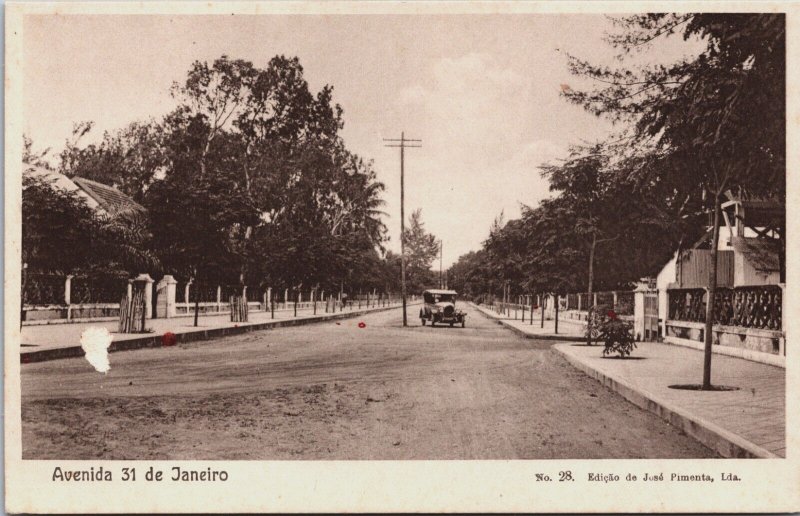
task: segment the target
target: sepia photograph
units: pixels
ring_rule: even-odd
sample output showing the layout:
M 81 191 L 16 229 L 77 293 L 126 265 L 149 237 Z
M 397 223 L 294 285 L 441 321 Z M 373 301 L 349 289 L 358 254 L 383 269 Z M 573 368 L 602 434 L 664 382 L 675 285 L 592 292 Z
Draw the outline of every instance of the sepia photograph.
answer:
M 787 126 L 787 11 L 778 7 L 694 10 L 652 3 L 559 12 L 552 4 L 495 4 L 466 13 L 442 4 L 332 3 L 316 12 L 310 3 L 250 4 L 240 9 L 201 3 L 88 6 L 19 3 L 7 25 L 7 88 L 6 153 L 6 425 L 6 445 L 26 467 L 41 466 L 44 485 L 153 480 L 159 463 L 164 482 L 229 485 L 237 481 L 231 461 L 279 461 L 288 468 L 312 467 L 320 461 L 368 466 L 374 461 L 477 461 L 514 461 L 546 467 L 528 481 L 559 484 L 645 482 L 731 489 L 748 479 L 734 467 L 755 467 L 766 458 L 787 466 L 787 411 L 797 411 L 796 396 L 787 402 L 787 268 Z M 608 470 L 592 459 L 631 460 L 702 459 L 691 467 Z M 546 466 L 582 460 L 586 470 Z

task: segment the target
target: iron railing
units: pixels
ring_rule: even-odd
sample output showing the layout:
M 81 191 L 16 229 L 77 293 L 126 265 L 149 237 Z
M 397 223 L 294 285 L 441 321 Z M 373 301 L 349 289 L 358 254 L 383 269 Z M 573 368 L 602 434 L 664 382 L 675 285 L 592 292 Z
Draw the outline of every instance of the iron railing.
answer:
M 614 304 L 613 308 L 616 313 L 620 315 L 634 315 L 634 292 L 630 291 L 616 292 L 616 301 Z
M 122 298 L 127 296 L 129 277 L 125 275 L 93 274 L 94 275 L 76 276 L 71 279 L 71 293 L 70 298 L 71 304 L 84 304 L 119 303 Z
M 26 273 L 22 293 L 22 305 L 63 305 L 65 302 L 65 277 L 61 275 L 30 273 Z
M 714 314 L 713 323 L 717 324 L 750 328 L 774 330 L 782 330 L 782 289 L 777 285 L 760 285 L 762 286 L 718 287 L 715 292 Z M 705 322 L 706 300 L 706 289 L 668 289 L 669 309 L 669 319 L 678 321 Z

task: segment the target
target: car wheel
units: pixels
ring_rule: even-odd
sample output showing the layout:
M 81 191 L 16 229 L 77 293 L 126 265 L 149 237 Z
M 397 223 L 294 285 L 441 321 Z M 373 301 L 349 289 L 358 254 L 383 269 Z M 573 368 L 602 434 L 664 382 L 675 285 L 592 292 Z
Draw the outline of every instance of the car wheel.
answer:
M 465 321 L 462 321 L 461 326 L 463 328 L 465 328 Z

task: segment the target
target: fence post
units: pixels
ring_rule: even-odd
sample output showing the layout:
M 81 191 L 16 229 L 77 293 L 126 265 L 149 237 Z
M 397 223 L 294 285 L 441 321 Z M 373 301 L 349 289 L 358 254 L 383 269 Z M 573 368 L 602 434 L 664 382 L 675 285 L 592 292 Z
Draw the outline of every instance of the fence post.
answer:
M 192 280 L 189 280 L 186 285 L 184 290 L 185 298 L 184 296 L 184 301 L 187 305 L 187 315 L 190 311 L 188 307 L 190 303 L 190 285 L 192 284 Z
M 217 290 L 216 299 L 216 303 L 217 313 L 221 312 L 222 291 L 221 286 L 218 285 Z
M 645 291 L 638 289 L 634 291 L 634 338 L 638 341 L 644 341 L 646 336 L 645 325 Z
M 613 297 L 612 305 L 612 309 L 615 310 L 617 309 L 618 301 L 618 296 L 617 291 L 613 291 L 612 293 Z
M 71 320 L 71 281 L 74 275 L 67 275 L 65 279 L 64 301 L 67 307 L 67 321 Z

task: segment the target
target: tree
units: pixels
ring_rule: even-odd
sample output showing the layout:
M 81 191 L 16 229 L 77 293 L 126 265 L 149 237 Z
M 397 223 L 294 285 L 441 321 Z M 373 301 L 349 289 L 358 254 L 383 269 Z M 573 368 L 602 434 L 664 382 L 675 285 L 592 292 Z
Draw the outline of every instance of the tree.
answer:
M 627 54 L 651 44 L 660 38 L 680 33 L 685 38 L 698 37 L 706 44 L 698 55 L 667 66 L 655 66 L 639 70 L 632 68 L 611 69 L 571 58 L 571 68 L 574 73 L 594 78 L 603 85 L 591 91 L 567 91 L 564 96 L 594 113 L 633 123 L 632 138 L 641 143 L 647 143 L 663 156 L 658 166 L 639 171 L 650 181 L 662 179 L 673 184 L 690 203 L 701 205 L 712 215 L 711 246 L 712 253 L 706 313 L 703 389 L 711 389 L 711 355 L 713 318 L 717 278 L 717 255 L 720 220 L 720 204 L 727 190 L 747 195 L 771 195 L 785 202 L 785 14 L 714 14 L 650 14 L 618 19 L 622 33 L 610 38 L 610 43 Z M 785 242 L 781 254 L 781 263 L 785 262 Z
M 67 142 L 65 149 L 61 152 L 59 171 L 69 177 L 79 176 L 100 182 L 114 187 L 141 203 L 148 188 L 164 170 L 166 165 L 166 157 L 164 153 L 163 130 L 162 125 L 153 120 L 143 122 L 133 122 L 118 131 L 104 133 L 103 139 L 99 144 L 79 145 L 81 139 L 91 131 L 94 123 L 88 122 L 76 124 L 73 129 L 73 138 Z
M 77 123 L 61 157 L 61 170 L 70 175 L 81 175 L 118 187 L 141 202 L 149 211 L 154 250 L 161 259 L 162 271 L 193 281 L 195 286 L 224 284 L 254 287 L 352 289 L 392 284 L 386 276 L 393 263 L 389 257 L 382 258 L 386 229 L 382 221 L 383 184 L 378 181 L 372 163 L 348 150 L 338 132 L 343 126 L 342 108 L 333 102 L 333 88 L 327 84 L 314 93 L 309 87 L 298 59 L 275 55 L 264 67 L 223 55 L 212 62 L 193 62 L 184 79 L 172 86 L 176 107 L 159 121 L 133 122 L 121 130 L 105 134 L 100 143 L 85 145 L 81 141 L 93 128 L 92 122 Z M 362 271 L 371 279 L 361 280 Z
M 22 198 L 22 260 L 31 271 L 61 274 L 70 274 L 99 271 L 111 273 L 131 273 L 157 266 L 158 261 L 155 255 L 149 251 L 149 234 L 142 216 L 136 213 L 122 213 L 112 217 L 97 215 L 76 192 L 64 190 L 46 179 L 24 174 Z
M 23 134 L 23 153 L 22 162 L 25 164 L 50 170 L 54 169 L 47 159 L 47 156 L 51 149 L 49 148 L 39 151 L 34 150 L 32 139 L 26 135 Z
M 620 216 L 618 198 L 613 191 L 613 177 L 606 169 L 609 160 L 600 146 L 575 152 L 562 166 L 543 166 L 543 176 L 549 180 L 551 190 L 560 192 L 563 207 L 571 216 L 571 221 L 574 225 L 573 233 L 579 238 L 586 249 L 588 256 L 587 294 L 590 302 L 587 337 L 587 344 L 591 346 L 592 320 L 591 313 L 595 308 L 593 302 L 595 262 L 598 246 L 617 240 L 627 228 Z
M 406 255 L 406 273 L 409 290 L 420 291 L 437 284 L 432 270 L 432 264 L 439 254 L 440 245 L 435 236 L 426 232 L 422 218 L 422 209 L 414 210 L 409 219 L 409 226 L 403 235 Z

